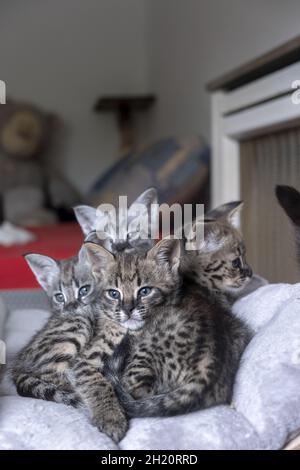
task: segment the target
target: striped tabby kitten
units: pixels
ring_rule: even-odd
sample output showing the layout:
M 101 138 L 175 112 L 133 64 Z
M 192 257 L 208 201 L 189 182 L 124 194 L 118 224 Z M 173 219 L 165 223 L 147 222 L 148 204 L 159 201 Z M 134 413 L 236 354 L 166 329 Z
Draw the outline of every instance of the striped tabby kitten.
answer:
M 121 254 L 114 256 L 95 244 L 90 248 L 94 251 L 95 263 L 106 264 L 106 274 L 103 287 L 105 291 L 105 309 L 113 314 L 116 320 L 128 328 L 129 332 L 126 338 L 116 350 L 106 372 L 115 385 L 119 397 L 129 417 L 172 415 L 229 402 L 231 398 L 233 382 L 242 352 L 249 338 L 248 330 L 240 321 L 234 318 L 224 306 L 193 282 L 183 283 L 179 272 L 180 244 L 178 240 L 164 239 L 143 256 Z
M 198 246 L 193 245 L 193 250 L 185 250 L 182 258 L 181 267 L 183 275 L 206 288 L 212 294 L 230 305 L 243 291 L 251 279 L 252 275 L 252 271 L 246 260 L 245 255 L 246 251 L 243 238 L 236 225 L 235 219 L 242 206 L 241 202 L 235 203 L 229 203 L 216 209 L 208 214 L 209 220 L 206 215 L 205 222 L 197 220 L 194 224 L 193 230 L 202 224 L 204 229 L 204 239 L 199 242 Z M 215 221 L 211 217 L 216 217 Z
M 111 383 L 102 374 L 105 359 L 110 356 L 127 331 L 112 319 L 111 315 L 102 310 L 101 301 L 101 278 L 98 270 L 91 271 L 88 248 L 82 247 L 78 256 L 68 260 L 56 261 L 46 256 L 35 254 L 26 255 L 26 260 L 50 299 L 53 313 L 46 324 L 17 356 L 12 367 L 12 377 L 20 395 L 50 400 L 76 406 L 82 406 L 88 410 L 92 423 L 116 441 L 123 437 L 127 429 L 127 420 L 120 406 Z
M 108 311 L 102 312 L 101 285 L 102 266 L 98 264 L 92 273 L 89 259 L 91 255 L 87 246 L 82 248 L 78 257 L 58 262 L 42 255 L 32 254 L 25 256 L 26 260 L 50 299 L 53 315 L 45 326 L 18 356 L 13 367 L 13 377 L 19 394 L 74 405 L 84 405 L 90 412 L 92 422 L 116 441 L 122 438 L 127 428 L 127 422 L 116 398 L 113 387 L 101 374 L 105 360 L 110 356 L 125 334 L 126 328 L 117 323 Z M 153 245 L 153 241 L 140 231 L 139 217 L 148 216 L 150 205 L 157 202 L 157 194 L 155 188 L 150 188 L 139 196 L 129 209 L 127 231 L 122 239 L 116 238 L 115 228 L 108 224 L 109 236 L 106 240 L 100 240 L 95 232 L 97 220 L 101 215 L 94 208 L 87 206 L 79 206 L 73 209 L 85 235 L 99 243 L 104 244 L 114 251 L 144 251 Z M 150 216 L 150 229 L 155 229 L 158 218 Z M 142 212 L 136 212 L 138 205 L 144 205 Z

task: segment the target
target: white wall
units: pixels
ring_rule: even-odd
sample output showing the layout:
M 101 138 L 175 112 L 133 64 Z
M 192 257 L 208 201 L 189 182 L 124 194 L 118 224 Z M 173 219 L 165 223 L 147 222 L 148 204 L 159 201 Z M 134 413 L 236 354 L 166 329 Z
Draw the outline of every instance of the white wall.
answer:
M 170 134 L 203 133 L 206 138 L 210 137 L 210 117 L 209 95 L 204 89 L 207 81 L 298 34 L 300 15 L 300 0 L 42 0 L 9 0 L 0 4 L 0 78 L 6 81 L 8 95 L 33 102 L 59 114 L 65 122 L 66 134 L 64 145 L 58 156 L 61 168 L 82 191 L 86 191 L 100 173 L 118 158 L 118 133 L 114 117 L 110 115 L 100 115 L 92 112 L 92 106 L 99 95 L 111 93 L 135 93 L 152 91 L 158 94 L 158 103 L 148 116 L 140 119 L 138 127 L 142 130 L 141 136 L 148 141 Z
M 17 98 L 33 102 L 59 114 L 66 123 L 66 140 L 60 156 L 61 168 L 82 191 L 86 190 L 103 170 L 118 158 L 118 133 L 114 117 L 98 115 L 92 112 L 92 108 L 98 96 L 111 93 L 137 93 L 147 91 L 147 76 L 145 0 L 10 0 L 0 4 L 0 78 L 6 81 L 8 95 Z
M 203 133 L 206 138 L 210 139 L 210 111 L 209 94 L 204 90 L 206 82 L 299 34 L 300 14 L 300 0 L 148 0 L 148 38 L 150 58 L 150 79 L 151 89 L 159 95 L 158 105 L 148 121 L 149 129 L 147 136 L 149 140 L 168 134 Z

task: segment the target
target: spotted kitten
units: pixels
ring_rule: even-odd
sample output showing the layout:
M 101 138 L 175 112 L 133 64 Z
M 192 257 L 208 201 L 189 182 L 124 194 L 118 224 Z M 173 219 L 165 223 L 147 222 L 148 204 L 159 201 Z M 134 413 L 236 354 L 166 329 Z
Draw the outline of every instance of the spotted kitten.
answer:
M 198 245 L 193 244 L 193 250 L 184 250 L 181 263 L 181 267 L 183 275 L 205 288 L 220 300 L 231 305 L 247 285 L 251 279 L 252 275 L 252 271 L 246 260 L 245 255 L 246 251 L 242 235 L 238 229 L 236 223 L 236 217 L 242 206 L 242 202 L 235 202 L 221 206 L 208 214 L 209 218 L 206 217 L 205 222 L 196 219 L 193 230 L 202 226 L 204 233 L 204 239 L 199 241 Z
M 17 356 L 12 367 L 13 380 L 20 395 L 49 400 L 86 408 L 94 425 L 117 441 L 123 437 L 127 429 L 127 420 L 120 406 L 111 383 L 103 377 L 102 371 L 106 358 L 110 356 L 125 335 L 126 329 L 122 327 L 103 311 L 101 305 L 101 278 L 98 271 L 91 269 L 88 248 L 82 247 L 78 256 L 68 260 L 56 261 L 46 256 L 35 254 L 28 254 L 25 258 L 50 300 L 52 315 L 46 324 Z
M 105 307 L 129 332 L 126 338 L 116 350 L 105 372 L 115 385 L 120 399 L 129 417 L 173 415 L 228 402 L 231 398 L 233 382 L 241 354 L 249 338 L 248 330 L 240 321 L 234 318 L 224 306 L 193 282 L 183 283 L 179 270 L 180 244 L 178 240 L 164 239 L 143 256 L 121 254 L 114 256 L 99 246 L 93 244 L 95 263 L 106 264 L 106 274 L 104 283 Z

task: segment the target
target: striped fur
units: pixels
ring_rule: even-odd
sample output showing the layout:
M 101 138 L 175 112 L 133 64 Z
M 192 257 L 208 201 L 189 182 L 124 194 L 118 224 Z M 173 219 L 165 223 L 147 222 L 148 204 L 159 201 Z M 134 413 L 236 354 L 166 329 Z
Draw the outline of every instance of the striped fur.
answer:
M 94 425 L 117 441 L 123 437 L 127 429 L 127 421 L 110 382 L 103 376 L 102 371 L 106 359 L 113 353 L 114 349 L 121 341 L 126 331 L 102 310 L 101 271 L 93 272 L 89 259 L 88 248 L 82 247 L 78 257 L 58 262 L 42 255 L 27 255 L 26 258 L 42 286 L 46 291 L 51 301 L 53 314 L 45 326 L 34 336 L 30 342 L 17 356 L 11 370 L 14 382 L 20 395 L 55 401 L 69 405 L 82 407 L 87 410 Z M 62 296 L 64 297 L 64 302 L 56 300 Z M 82 287 L 85 295 L 80 295 Z

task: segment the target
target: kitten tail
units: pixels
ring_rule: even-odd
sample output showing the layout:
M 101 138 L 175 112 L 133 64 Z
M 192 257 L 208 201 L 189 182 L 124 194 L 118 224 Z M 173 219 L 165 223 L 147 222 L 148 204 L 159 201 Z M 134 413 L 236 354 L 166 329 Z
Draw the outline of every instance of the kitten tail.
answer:
M 174 416 L 179 414 L 183 414 L 197 410 L 206 407 L 201 397 L 201 390 L 199 390 L 199 384 L 187 384 L 170 391 L 136 400 L 125 390 L 121 383 L 117 374 L 108 367 L 105 372 L 106 377 L 113 385 L 117 396 L 128 418 L 147 417 L 161 417 Z

